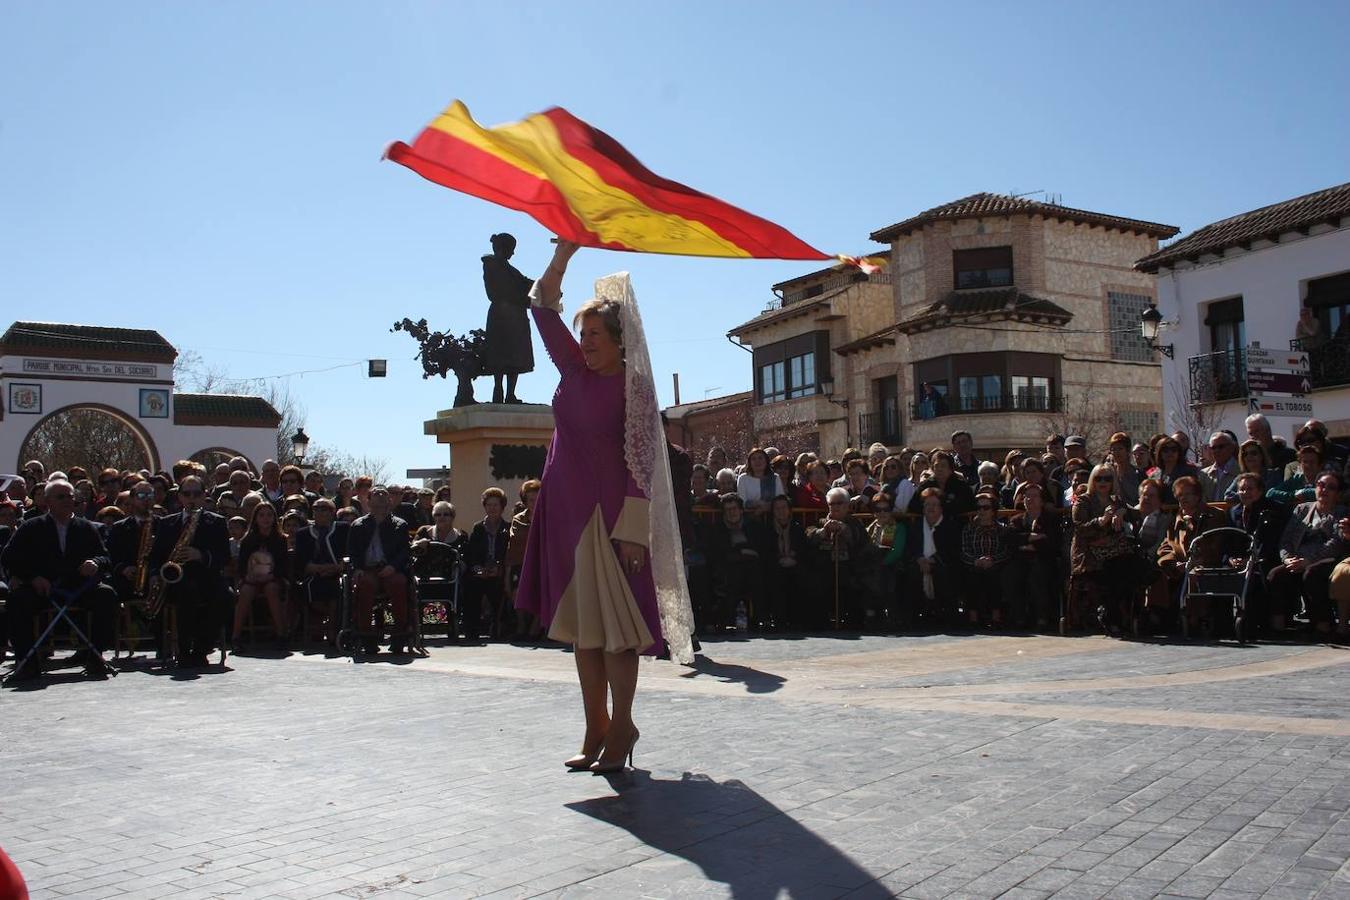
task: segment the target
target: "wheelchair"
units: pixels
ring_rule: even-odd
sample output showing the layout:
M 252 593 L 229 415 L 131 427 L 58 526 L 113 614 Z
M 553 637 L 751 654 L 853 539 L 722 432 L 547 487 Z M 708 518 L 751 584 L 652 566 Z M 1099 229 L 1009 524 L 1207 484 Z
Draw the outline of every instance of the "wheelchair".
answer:
M 412 618 L 413 639 L 412 648 L 420 657 L 429 655 L 425 644 L 425 609 L 430 606 L 441 605 L 445 613 L 447 625 L 447 638 L 452 643 L 457 642 L 457 623 L 461 577 L 464 568 L 461 555 L 456 548 L 442 542 L 428 541 L 417 545 L 413 553 L 412 598 Z
M 1182 634 L 1188 640 L 1191 636 L 1191 606 L 1195 607 L 1206 635 L 1215 628 L 1214 617 L 1221 612 L 1231 619 L 1234 636 L 1239 644 L 1245 644 L 1248 630 L 1245 618 L 1248 591 L 1253 577 L 1260 577 L 1258 553 L 1253 537 L 1240 528 L 1222 527 L 1204 532 L 1191 542 L 1182 582 L 1179 606 Z
M 378 587 L 373 605 L 373 622 L 359 623 L 354 621 L 354 590 L 357 568 L 348 557 L 343 557 L 343 571 L 340 577 L 339 609 L 337 615 L 338 627 L 334 642 L 337 652 L 350 656 L 356 656 L 367 642 L 381 643 L 388 639 L 395 642 L 404 637 L 410 646 L 414 641 L 417 627 L 411 618 L 419 613 L 415 578 L 408 577 L 407 601 L 410 631 L 403 633 L 393 632 L 386 627 L 385 614 L 391 604 L 382 586 Z

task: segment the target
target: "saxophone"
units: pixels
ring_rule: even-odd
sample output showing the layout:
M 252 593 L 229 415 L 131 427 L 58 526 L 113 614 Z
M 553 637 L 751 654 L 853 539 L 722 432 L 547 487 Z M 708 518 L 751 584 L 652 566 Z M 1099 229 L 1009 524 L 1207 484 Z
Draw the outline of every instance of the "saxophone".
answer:
M 179 536 L 167 561 L 161 565 L 156 579 L 147 598 L 147 614 L 152 617 L 158 616 L 162 609 L 168 585 L 175 584 L 181 581 L 184 573 L 182 564 L 175 559 L 192 541 L 201 515 L 201 509 L 193 511 Z
M 136 567 L 133 579 L 133 591 L 138 596 L 146 596 L 146 592 L 149 582 L 149 558 L 153 545 L 153 517 L 148 517 L 142 526 L 138 546 Z

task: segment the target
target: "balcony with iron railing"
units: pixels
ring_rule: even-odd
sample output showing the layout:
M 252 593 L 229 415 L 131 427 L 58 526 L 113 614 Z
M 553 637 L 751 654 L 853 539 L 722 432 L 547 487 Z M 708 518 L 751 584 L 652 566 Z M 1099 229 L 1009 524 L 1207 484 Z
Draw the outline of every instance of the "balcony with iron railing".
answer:
M 858 421 L 859 446 L 866 446 L 877 442 L 890 446 L 901 444 L 899 415 L 895 409 L 873 413 L 859 413 Z
M 1036 393 L 1003 394 L 999 396 L 976 398 L 963 398 L 957 402 L 926 406 L 918 402 L 910 403 L 910 421 L 921 421 L 933 418 L 955 415 L 1014 413 L 1055 413 L 1064 411 L 1064 396 Z
M 1350 337 L 1340 336 L 1329 338 L 1308 338 L 1291 340 L 1289 346 L 1291 351 L 1306 352 L 1308 356 L 1309 372 L 1309 379 L 1314 389 L 1343 385 L 1350 385 Z
M 1245 349 L 1231 349 L 1189 357 L 1188 361 L 1190 401 L 1191 405 L 1222 402 L 1242 398 L 1247 395 Z

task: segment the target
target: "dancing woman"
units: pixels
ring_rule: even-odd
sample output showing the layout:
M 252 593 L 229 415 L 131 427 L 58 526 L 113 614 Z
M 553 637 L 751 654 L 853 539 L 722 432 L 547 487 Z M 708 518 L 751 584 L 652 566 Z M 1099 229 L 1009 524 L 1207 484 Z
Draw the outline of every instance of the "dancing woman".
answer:
M 658 653 L 665 638 L 675 659 L 690 664 L 692 619 L 684 577 L 666 447 L 641 320 L 626 273 L 598 280 L 595 298 L 582 306 L 574 318 L 581 340 L 574 339 L 561 318 L 561 280 L 577 245 L 560 240 L 551 263 L 531 293 L 533 315 L 544 343 L 562 378 L 553 400 L 555 428 L 532 521 L 515 606 L 539 617 L 552 639 L 573 644 L 587 724 L 580 753 L 564 762 L 569 769 L 605 773 L 621 771 L 640 735 L 632 716 L 640 653 Z

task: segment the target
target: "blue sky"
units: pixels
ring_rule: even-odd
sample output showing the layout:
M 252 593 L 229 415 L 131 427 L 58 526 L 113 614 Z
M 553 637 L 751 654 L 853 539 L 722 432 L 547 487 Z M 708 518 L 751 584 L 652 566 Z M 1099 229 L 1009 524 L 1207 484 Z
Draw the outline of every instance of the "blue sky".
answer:
M 363 366 L 289 379 L 308 409 L 306 429 L 316 442 L 387 458 L 394 470 L 443 464 L 446 450 L 422 435 L 422 421 L 450 405 L 454 381 L 422 381 L 411 339 L 387 329 L 405 314 L 458 333 L 482 325 L 486 311 L 478 259 L 496 230 L 517 234 L 519 268 L 536 275 L 549 259 L 548 236 L 527 217 L 445 190 L 378 158 L 389 140 L 409 140 L 454 97 L 491 125 L 559 104 L 615 136 L 651 168 L 778 222 L 827 252 L 872 250 L 868 232 L 974 191 L 1056 191 L 1068 205 L 1191 227 L 1350 179 L 1350 4 L 1162 3 L 706 3 L 345 3 L 91 3 L 10 5 L 0 44 L 0 317 L 151 327 L 240 378 L 316 369 L 371 357 L 390 359 L 388 379 L 366 380 Z M 590 250 L 573 260 L 566 292 L 576 303 L 596 276 L 629 268 L 643 309 L 666 403 L 671 372 L 679 371 L 685 401 L 749 389 L 749 355 L 727 344 L 725 331 L 763 309 L 772 283 L 810 270 L 803 263 L 666 258 Z M 547 402 L 557 378 L 536 344 L 537 371 L 521 380 L 525 399 Z

